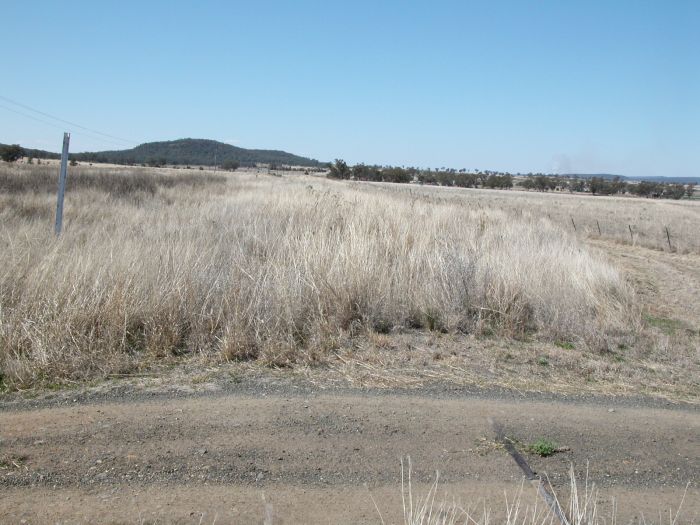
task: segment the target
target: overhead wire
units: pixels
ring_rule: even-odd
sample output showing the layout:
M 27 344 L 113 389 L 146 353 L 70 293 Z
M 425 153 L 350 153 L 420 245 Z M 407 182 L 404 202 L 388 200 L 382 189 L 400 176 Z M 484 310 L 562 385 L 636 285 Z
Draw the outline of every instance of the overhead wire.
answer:
M 106 133 L 60 118 L 9 98 L 0 94 L 0 99 L 17 106 L 54 120 L 82 130 L 81 132 L 76 132 L 72 129 L 71 132 L 86 136 L 109 144 L 118 145 L 122 147 L 126 145 L 132 146 L 138 144 L 137 142 L 125 139 Z M 56 127 L 61 127 L 56 124 L 8 107 L 0 104 L 1 108 L 45 124 Z

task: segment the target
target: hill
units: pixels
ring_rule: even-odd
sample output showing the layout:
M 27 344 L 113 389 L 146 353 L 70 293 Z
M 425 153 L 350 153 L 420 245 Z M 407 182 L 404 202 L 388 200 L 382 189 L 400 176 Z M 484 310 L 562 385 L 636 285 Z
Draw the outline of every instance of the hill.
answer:
M 187 138 L 171 141 L 145 143 L 131 149 L 74 154 L 76 160 L 130 164 L 154 163 L 169 164 L 214 165 L 223 163 L 227 161 L 234 161 L 244 165 L 254 165 L 258 163 L 301 166 L 317 166 L 321 164 L 319 161 L 278 150 L 247 149 L 212 140 Z
M 281 150 L 247 149 L 212 140 L 189 138 L 169 141 L 144 143 L 132 149 L 76 153 L 69 155 L 73 159 L 86 162 L 103 162 L 121 164 L 144 164 L 219 165 L 227 161 L 233 161 L 243 165 L 254 165 L 258 163 L 297 166 L 319 166 L 323 164 L 317 160 L 295 155 Z M 26 149 L 27 154 L 36 158 L 60 158 L 59 154 L 42 150 Z

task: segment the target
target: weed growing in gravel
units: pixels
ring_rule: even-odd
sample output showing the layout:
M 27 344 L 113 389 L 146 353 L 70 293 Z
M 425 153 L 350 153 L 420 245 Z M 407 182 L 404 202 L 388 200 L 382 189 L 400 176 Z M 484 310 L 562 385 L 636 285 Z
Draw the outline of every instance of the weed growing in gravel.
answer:
M 542 457 L 547 457 L 553 455 L 557 450 L 557 445 L 552 441 L 545 438 L 539 438 L 538 440 L 531 444 L 527 447 L 530 452 L 537 454 Z

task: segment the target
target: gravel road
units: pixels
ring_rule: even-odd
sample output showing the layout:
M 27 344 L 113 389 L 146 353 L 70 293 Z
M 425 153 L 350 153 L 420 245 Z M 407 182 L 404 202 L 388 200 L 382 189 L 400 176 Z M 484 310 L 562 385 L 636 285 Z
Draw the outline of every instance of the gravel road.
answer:
M 120 387 L 105 391 L 64 392 L 33 401 L 7 396 L 0 404 L 0 523 L 203 523 L 261 523 L 267 514 L 274 523 L 380 523 L 374 499 L 386 523 L 401 522 L 401 457 L 410 456 L 415 495 L 425 492 L 439 470 L 441 495 L 481 509 L 487 504 L 495 517 L 504 510 L 504 492 L 513 495 L 522 487 L 522 474 L 510 457 L 494 443 L 489 417 L 501 423 L 509 436 L 524 446 L 540 438 L 552 439 L 562 450 L 547 459 L 525 453 L 534 471 L 548 474 L 555 489 L 565 495 L 570 464 L 582 479 L 586 476 L 600 487 L 603 507 L 614 496 L 618 502 L 618 523 L 677 508 L 689 483 L 683 509 L 688 520 L 700 516 L 700 419 L 697 407 L 636 398 L 567 397 L 451 388 L 413 391 L 319 390 L 295 380 L 270 379 L 216 385 L 197 394 L 174 389 L 152 392 Z M 525 485 L 523 503 L 535 503 L 534 491 Z

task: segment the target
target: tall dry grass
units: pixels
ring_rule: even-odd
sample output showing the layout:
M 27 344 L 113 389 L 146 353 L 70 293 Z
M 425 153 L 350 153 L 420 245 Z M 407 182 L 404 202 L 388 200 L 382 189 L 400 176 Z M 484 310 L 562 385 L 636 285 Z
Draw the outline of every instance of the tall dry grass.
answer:
M 688 253 L 700 253 L 700 200 L 683 200 L 653 199 L 623 196 L 593 196 L 589 194 L 572 194 L 564 192 L 547 192 L 508 190 L 472 189 L 378 183 L 347 182 L 342 183 L 361 191 L 401 193 L 413 198 L 421 198 L 436 202 L 447 202 L 485 209 L 498 209 L 517 215 L 527 213 L 550 220 L 564 230 L 580 238 L 602 238 L 661 250 Z
M 396 194 L 360 192 L 320 180 L 235 174 L 225 178 L 159 171 L 158 175 L 124 170 L 81 170 L 86 183 L 74 185 L 67 193 L 63 235 L 57 240 L 51 232 L 55 199 L 49 184 L 37 182 L 32 166 L 0 171 L 0 181 L 12 179 L 12 190 L 0 191 L 0 370 L 7 385 L 20 387 L 58 378 L 83 379 L 132 369 L 152 359 L 196 351 L 221 359 L 257 359 L 276 366 L 322 359 L 345 339 L 370 330 L 382 332 L 413 329 L 468 332 L 574 342 L 599 350 L 636 331 L 639 318 L 633 293 L 613 267 L 590 253 L 571 235 L 547 219 L 530 214 L 478 208 L 451 202 L 427 202 Z M 143 177 L 154 177 L 150 182 L 136 183 Z

